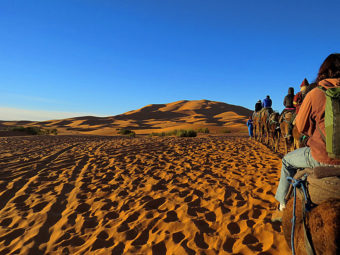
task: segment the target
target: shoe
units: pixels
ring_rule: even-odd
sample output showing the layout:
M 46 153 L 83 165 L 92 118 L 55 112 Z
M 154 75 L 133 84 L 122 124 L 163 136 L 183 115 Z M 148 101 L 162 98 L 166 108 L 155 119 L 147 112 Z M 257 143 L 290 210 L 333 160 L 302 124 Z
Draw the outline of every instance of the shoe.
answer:
M 283 213 L 284 212 L 277 209 L 272 215 L 271 220 L 273 222 L 278 222 L 276 221 L 282 222 Z

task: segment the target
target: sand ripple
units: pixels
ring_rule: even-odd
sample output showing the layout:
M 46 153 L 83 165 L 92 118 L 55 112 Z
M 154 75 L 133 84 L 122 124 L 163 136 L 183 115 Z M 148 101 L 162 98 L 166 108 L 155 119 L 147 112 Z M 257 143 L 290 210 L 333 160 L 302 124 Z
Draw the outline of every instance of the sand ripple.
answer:
M 105 137 L 76 136 L 18 137 L 0 138 L 0 254 L 8 254 L 12 252 L 20 254 L 184 254 L 282 254 L 289 253 L 282 234 L 281 224 L 270 223 L 271 209 L 275 204 L 274 194 L 279 177 L 280 158 L 264 146 L 244 137 L 152 138 L 138 138 L 134 139 Z

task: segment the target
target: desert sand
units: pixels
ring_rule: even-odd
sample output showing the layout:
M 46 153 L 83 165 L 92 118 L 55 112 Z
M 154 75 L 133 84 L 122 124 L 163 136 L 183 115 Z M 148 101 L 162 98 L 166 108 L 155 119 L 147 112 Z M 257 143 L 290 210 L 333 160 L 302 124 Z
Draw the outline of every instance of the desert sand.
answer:
M 245 137 L 228 135 L 230 136 L 211 136 L 191 138 L 159 137 L 152 138 L 146 137 L 133 138 L 90 136 L 41 136 L 0 138 L 0 254 L 196 254 L 289 254 L 290 252 L 283 236 L 280 223 L 271 223 L 270 218 L 276 203 L 274 197 L 280 173 L 280 157 L 263 145 Z

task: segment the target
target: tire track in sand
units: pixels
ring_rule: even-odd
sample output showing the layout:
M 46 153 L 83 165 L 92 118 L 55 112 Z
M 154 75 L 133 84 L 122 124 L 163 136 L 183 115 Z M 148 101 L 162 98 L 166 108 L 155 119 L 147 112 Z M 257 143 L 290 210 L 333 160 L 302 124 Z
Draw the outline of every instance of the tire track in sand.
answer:
M 30 171 L 25 174 L 18 180 L 14 182 L 12 188 L 9 189 L 4 192 L 0 197 L 0 210 L 2 210 L 6 205 L 9 201 L 11 199 L 15 196 L 17 192 L 21 189 L 29 182 L 30 178 L 34 177 L 40 170 L 45 169 L 43 168 L 48 169 L 46 166 L 51 162 L 56 159 L 62 154 L 70 150 L 78 145 L 79 144 L 74 144 L 58 151 L 44 158 L 40 161 L 36 163 L 36 166 L 34 170 Z
M 87 165 L 89 164 L 89 158 L 86 154 L 77 164 L 74 168 L 71 176 L 67 183 L 62 184 L 62 188 L 60 193 L 59 193 L 55 202 L 47 213 L 47 218 L 44 224 L 39 230 L 37 235 L 33 238 L 34 244 L 32 248 L 27 253 L 33 255 L 45 254 L 47 247 L 40 248 L 42 244 L 46 243 L 50 240 L 50 236 L 49 232 L 50 228 L 54 226 L 62 217 L 63 211 L 66 209 L 68 201 L 68 195 L 74 190 L 75 186 L 75 182 L 78 176 L 87 169 Z M 31 240 L 27 241 L 29 244 Z

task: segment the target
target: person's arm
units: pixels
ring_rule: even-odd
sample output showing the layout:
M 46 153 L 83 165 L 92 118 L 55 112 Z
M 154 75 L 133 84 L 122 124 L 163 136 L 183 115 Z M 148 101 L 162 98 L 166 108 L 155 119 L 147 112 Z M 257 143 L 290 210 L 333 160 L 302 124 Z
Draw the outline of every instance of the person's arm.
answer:
M 309 93 L 304 100 L 299 110 L 299 112 L 296 117 L 296 125 L 299 132 L 306 135 L 310 136 L 312 135 L 311 128 L 311 122 L 310 118 L 312 111 L 312 107 L 311 94 Z
M 294 97 L 293 101 L 293 105 L 296 106 L 297 104 L 298 99 L 299 95 L 299 93 L 297 93 Z
M 286 103 L 287 105 L 287 96 L 285 96 L 283 103 L 283 104 L 287 109 Z

